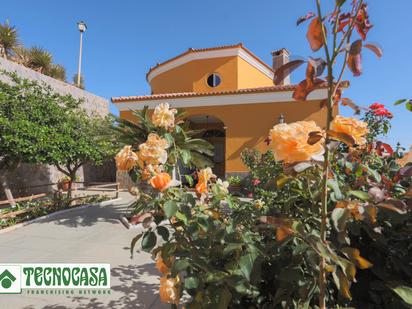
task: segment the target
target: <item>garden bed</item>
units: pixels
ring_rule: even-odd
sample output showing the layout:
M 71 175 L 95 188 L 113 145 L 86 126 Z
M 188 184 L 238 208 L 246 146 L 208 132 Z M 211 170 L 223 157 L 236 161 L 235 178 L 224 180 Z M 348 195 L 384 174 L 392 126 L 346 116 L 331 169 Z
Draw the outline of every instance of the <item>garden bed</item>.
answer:
M 49 197 L 42 196 L 41 199 L 18 202 L 15 207 L 0 210 L 0 230 L 22 223 L 28 222 L 54 213 L 87 205 L 91 205 L 110 200 L 110 198 L 106 195 L 98 195 L 77 197 L 70 200 L 70 202 L 66 201 L 59 205 L 62 201 L 60 200 L 56 201 Z

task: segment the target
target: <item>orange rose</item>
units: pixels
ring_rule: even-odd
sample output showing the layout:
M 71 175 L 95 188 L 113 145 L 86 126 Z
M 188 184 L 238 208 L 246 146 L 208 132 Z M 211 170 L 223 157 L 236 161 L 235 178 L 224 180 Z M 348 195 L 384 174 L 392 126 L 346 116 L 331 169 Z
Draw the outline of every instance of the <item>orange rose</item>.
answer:
M 175 125 L 175 115 L 178 111 L 175 109 L 170 109 L 170 107 L 168 103 L 162 103 L 157 106 L 156 107 L 152 116 L 152 121 L 154 125 L 158 127 L 162 127 L 168 130 L 168 129 L 172 129 Z
M 156 262 L 156 267 L 161 273 L 165 275 L 171 272 L 169 268 L 164 262 L 163 257 L 162 259 L 161 254 L 158 254 L 158 256 Z
M 117 154 L 115 158 L 117 169 L 121 171 L 129 171 L 135 167 L 138 163 L 139 159 L 138 155 L 134 152 L 131 150 L 132 146 L 124 146 L 122 150 Z
M 170 146 L 167 140 L 158 136 L 158 135 L 154 133 L 150 133 L 145 143 L 139 145 L 139 157 L 147 164 L 153 164 L 153 165 L 166 163 L 167 159 L 167 153 L 166 149 Z
M 321 128 L 317 126 L 314 121 L 300 121 L 289 124 L 284 123 L 276 125 L 270 130 L 270 136 L 272 143 L 274 154 L 276 160 L 282 160 L 289 163 L 304 161 L 310 160 L 312 156 L 322 154 L 324 150 L 322 142 L 320 141 L 312 145 L 308 144 L 309 133 L 316 131 L 321 131 Z
M 205 193 L 209 192 L 208 191 L 207 183 L 205 182 L 198 182 L 195 188 L 197 193 L 198 192 L 200 194 Z
M 337 115 L 332 122 L 331 129 L 336 132 L 344 133 L 353 137 L 357 145 L 365 145 L 366 141 L 365 137 L 369 131 L 367 127 L 367 123 L 354 118 Z
M 160 191 L 162 191 L 166 189 L 170 183 L 171 181 L 171 176 L 167 173 L 160 173 L 150 179 L 150 183 L 152 186 L 154 188 Z
M 165 303 L 178 304 L 179 302 L 179 298 L 178 291 L 176 286 L 178 282 L 178 280 L 174 278 L 161 277 L 160 280 L 160 285 L 159 292 L 161 301 Z
M 203 169 L 198 172 L 198 176 L 199 182 L 203 182 L 207 183 L 214 175 L 211 168 L 209 167 Z

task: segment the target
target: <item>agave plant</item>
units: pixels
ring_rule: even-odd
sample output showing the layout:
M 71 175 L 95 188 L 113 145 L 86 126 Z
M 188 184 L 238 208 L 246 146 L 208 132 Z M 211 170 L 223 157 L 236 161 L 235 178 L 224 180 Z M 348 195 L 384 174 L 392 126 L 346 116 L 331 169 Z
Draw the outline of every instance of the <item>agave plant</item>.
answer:
M 160 129 L 153 124 L 151 120 L 147 105 L 140 111 L 134 111 L 133 115 L 139 120 L 135 123 L 118 117 L 114 129 L 119 133 L 119 137 L 118 141 L 122 144 L 127 145 L 132 145 L 136 150 L 140 144 L 144 143 L 151 132 L 159 133 L 167 139 L 172 146 L 169 155 L 169 162 L 173 164 L 179 159 L 186 166 L 192 168 L 202 168 L 214 165 L 210 158 L 213 154 L 213 146 L 205 140 L 197 137 L 203 130 L 193 130 L 189 128 L 189 123 L 185 119 L 186 113 L 180 110 L 177 112 L 175 121 L 176 125 L 172 131 L 168 132 L 159 132 Z
M 49 72 L 52 67 L 53 63 L 52 55 L 47 51 L 44 49 L 40 47 L 33 47 L 29 49 L 29 51 L 30 57 L 28 66 L 33 69 L 36 70 L 41 73 L 45 73 Z
M 62 81 L 66 81 L 66 69 L 62 66 L 58 64 L 52 64 L 49 70 L 46 72 L 44 73 L 49 76 Z
M 27 67 L 29 66 L 31 57 L 30 50 L 26 48 L 23 46 L 18 46 L 13 49 L 14 54 L 12 60 L 22 65 Z
M 10 26 L 7 20 L 4 24 L 0 24 L 0 56 L 7 58 L 11 57 L 13 54 L 13 49 L 19 46 L 18 32 L 17 31 L 14 26 Z

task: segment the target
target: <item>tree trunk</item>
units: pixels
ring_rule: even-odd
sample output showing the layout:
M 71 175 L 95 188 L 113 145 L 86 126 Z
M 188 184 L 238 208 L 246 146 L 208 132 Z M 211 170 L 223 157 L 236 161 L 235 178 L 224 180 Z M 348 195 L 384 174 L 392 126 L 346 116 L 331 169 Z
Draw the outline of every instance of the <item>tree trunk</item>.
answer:
M 4 190 L 6 196 L 12 208 L 16 207 L 16 203 L 13 196 L 8 184 L 7 177 L 6 177 L 5 173 L 2 172 L 1 176 L 0 174 L 0 178 L 1 184 Z
M 76 176 L 76 172 L 73 173 L 75 174 L 71 173 L 69 177 L 70 177 L 68 189 L 67 194 L 68 199 L 70 200 L 72 198 L 73 184 L 74 179 L 75 181 Z
M 70 173 L 69 178 L 70 176 L 69 185 L 67 196 L 69 200 L 72 198 L 73 184 L 74 183 L 76 179 L 76 175 L 78 170 L 80 167 L 81 166 L 76 166 L 68 173 Z

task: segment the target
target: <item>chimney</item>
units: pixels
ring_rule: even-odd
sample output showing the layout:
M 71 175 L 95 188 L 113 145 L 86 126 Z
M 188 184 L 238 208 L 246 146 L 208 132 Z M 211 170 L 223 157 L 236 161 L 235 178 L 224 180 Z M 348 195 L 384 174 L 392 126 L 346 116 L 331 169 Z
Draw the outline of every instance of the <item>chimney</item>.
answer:
M 288 50 L 284 48 L 281 48 L 283 49 L 273 51 L 271 54 L 272 54 L 273 63 L 272 66 L 274 72 L 280 67 L 285 64 L 289 62 L 289 56 L 290 54 Z M 287 75 L 284 79 L 279 85 L 289 85 L 290 83 L 290 76 L 288 73 Z

